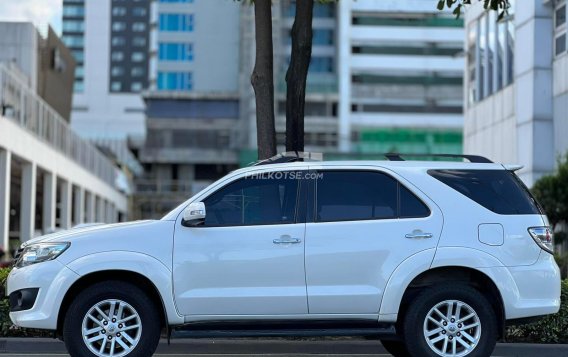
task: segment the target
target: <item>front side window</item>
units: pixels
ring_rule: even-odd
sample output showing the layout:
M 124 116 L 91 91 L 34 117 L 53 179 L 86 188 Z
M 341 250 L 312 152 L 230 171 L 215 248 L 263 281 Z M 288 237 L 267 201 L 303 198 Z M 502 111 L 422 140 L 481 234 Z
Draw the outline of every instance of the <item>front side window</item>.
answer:
M 206 213 L 205 226 L 230 226 L 253 225 L 288 224 L 295 222 L 296 203 L 298 190 L 298 181 L 284 175 L 280 177 L 274 174 L 274 177 L 256 177 L 244 178 L 229 184 L 205 199 Z
M 427 217 L 430 213 L 429 208 L 412 193 L 391 176 L 382 173 L 369 171 L 322 171 L 321 177 L 316 180 L 316 221 L 322 222 L 341 221 L 386 219 Z

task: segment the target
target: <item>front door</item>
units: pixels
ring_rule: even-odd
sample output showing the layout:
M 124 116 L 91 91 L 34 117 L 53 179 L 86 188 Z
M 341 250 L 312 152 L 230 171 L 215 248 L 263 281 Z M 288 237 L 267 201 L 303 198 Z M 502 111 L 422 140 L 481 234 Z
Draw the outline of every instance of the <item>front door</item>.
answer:
M 299 181 L 294 174 L 264 172 L 255 176 L 243 177 L 231 182 L 205 198 L 206 218 L 203 226 L 187 228 L 177 222 L 174 241 L 173 267 L 175 300 L 180 313 L 187 315 L 256 315 L 307 314 L 307 300 L 304 263 L 304 243 L 305 223 L 296 217 L 299 195 Z
M 424 250 L 430 250 L 433 258 L 443 223 L 441 212 L 434 203 L 413 186 L 396 178 L 390 172 L 354 170 L 320 170 L 314 183 L 315 190 L 313 210 L 313 222 L 306 224 L 306 276 L 310 314 L 378 314 L 383 293 L 389 278 L 399 264 L 412 255 Z

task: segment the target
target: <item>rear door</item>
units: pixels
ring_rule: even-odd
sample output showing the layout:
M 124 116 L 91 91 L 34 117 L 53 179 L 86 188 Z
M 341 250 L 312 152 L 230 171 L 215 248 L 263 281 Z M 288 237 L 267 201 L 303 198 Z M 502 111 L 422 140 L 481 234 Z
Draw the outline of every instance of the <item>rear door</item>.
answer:
M 308 205 L 308 222 L 306 226 L 306 275 L 309 312 L 313 314 L 377 314 L 388 279 L 398 265 L 413 254 L 430 249 L 433 257 L 442 227 L 442 215 L 437 206 L 411 184 L 389 172 L 377 170 L 363 170 L 354 168 L 349 170 L 321 169 L 315 177 L 310 196 L 312 203 Z

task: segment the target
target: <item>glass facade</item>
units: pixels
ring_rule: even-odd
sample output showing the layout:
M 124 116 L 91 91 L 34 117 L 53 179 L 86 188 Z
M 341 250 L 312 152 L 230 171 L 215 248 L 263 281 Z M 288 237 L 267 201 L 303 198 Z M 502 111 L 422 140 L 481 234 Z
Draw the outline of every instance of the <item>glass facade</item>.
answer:
M 555 41 L 554 50 L 556 56 L 561 56 L 567 52 L 567 22 L 566 24 L 567 11 L 568 5 L 567 7 L 566 1 L 562 0 L 557 3 L 555 10 L 555 25 Z
M 468 99 L 469 104 L 480 101 L 514 82 L 514 55 L 515 29 L 513 20 L 515 1 L 511 1 L 511 7 L 508 15 L 502 21 L 497 21 L 497 15 L 494 11 L 484 12 L 482 16 L 469 24 L 468 35 L 467 39 L 468 43 L 467 65 L 469 78 Z
M 62 40 L 68 48 L 69 47 L 75 59 L 77 64 L 75 76 L 74 91 L 77 92 L 82 92 L 84 88 L 84 51 L 85 11 L 84 0 L 63 0 Z
M 192 32 L 194 27 L 194 15 L 192 14 L 161 13 L 159 16 L 159 30 L 161 31 Z
M 159 60 L 172 61 L 193 61 L 193 45 L 190 43 L 159 43 L 159 49 L 158 54 Z
M 158 74 L 157 84 L 158 90 L 179 90 L 188 91 L 192 89 L 192 73 L 188 72 L 173 72 L 159 71 Z

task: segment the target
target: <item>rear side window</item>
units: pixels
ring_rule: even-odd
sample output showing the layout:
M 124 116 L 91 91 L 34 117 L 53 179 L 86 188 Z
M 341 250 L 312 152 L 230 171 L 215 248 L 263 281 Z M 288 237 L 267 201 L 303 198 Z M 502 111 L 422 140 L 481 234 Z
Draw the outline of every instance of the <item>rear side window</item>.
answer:
M 498 214 L 509 215 L 542 214 L 537 203 L 521 180 L 513 173 L 507 170 L 430 170 L 429 174 L 445 184 L 486 208 Z
M 428 217 L 431 211 L 414 194 L 409 191 L 396 180 L 388 175 L 376 172 L 364 171 L 321 171 L 322 177 L 316 180 L 316 221 L 322 222 L 383 219 Z

